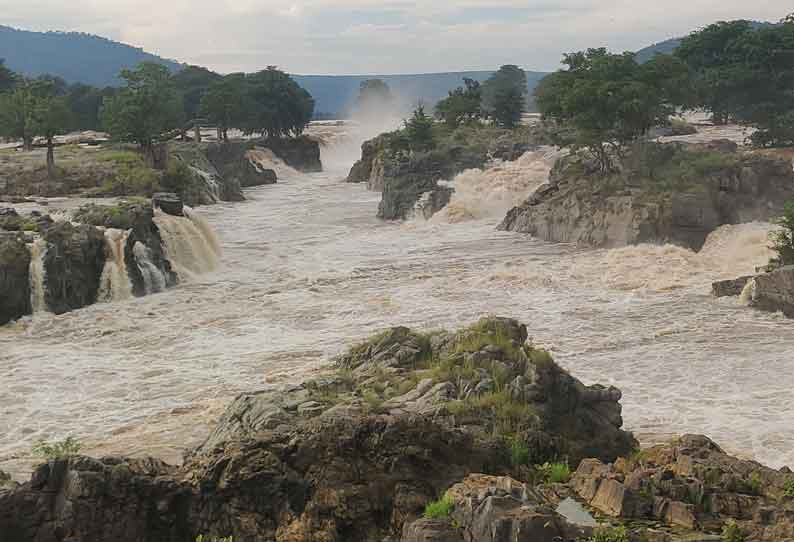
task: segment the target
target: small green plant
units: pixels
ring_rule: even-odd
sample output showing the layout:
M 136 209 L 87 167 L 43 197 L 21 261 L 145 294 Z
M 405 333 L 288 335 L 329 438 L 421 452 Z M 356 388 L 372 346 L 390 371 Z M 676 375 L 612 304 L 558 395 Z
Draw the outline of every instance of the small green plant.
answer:
M 569 465 L 561 462 L 551 463 L 546 462 L 542 465 L 537 465 L 536 468 L 540 476 L 544 483 L 565 483 L 571 478 L 571 473 Z
M 794 265 L 794 201 L 785 204 L 783 216 L 774 222 L 780 229 L 771 233 L 770 236 L 772 243 L 771 249 L 778 254 L 771 260 L 768 269 L 773 270 L 777 268 L 789 265 Z
M 430 519 L 440 519 L 449 517 L 454 506 L 454 501 L 452 497 L 448 495 L 444 495 L 441 499 L 428 503 L 425 508 L 424 513 L 424 517 Z
M 794 478 L 792 478 L 785 482 L 783 487 L 784 491 L 784 496 L 794 498 Z
M 516 438 L 511 440 L 510 448 L 511 464 L 515 467 L 523 466 L 529 464 L 530 452 L 529 448 L 525 442 Z
M 600 526 L 594 531 L 593 536 L 588 539 L 588 542 L 629 542 L 629 534 L 627 530 L 624 526 L 615 527 L 607 526 Z
M 34 445 L 32 450 L 33 454 L 45 458 L 49 460 L 64 459 L 77 455 L 82 447 L 82 444 L 74 438 L 70 436 L 64 440 L 50 443 L 41 441 Z
M 745 542 L 746 537 L 742 529 L 738 525 L 735 520 L 731 519 L 726 522 L 723 528 L 722 534 L 722 538 L 723 542 Z
M 211 537 L 203 535 L 197 535 L 195 542 L 233 542 L 233 536 L 223 537 Z
M 760 475 L 755 471 L 750 477 L 747 483 L 748 490 L 751 494 L 756 495 L 762 495 L 762 489 L 763 483 Z

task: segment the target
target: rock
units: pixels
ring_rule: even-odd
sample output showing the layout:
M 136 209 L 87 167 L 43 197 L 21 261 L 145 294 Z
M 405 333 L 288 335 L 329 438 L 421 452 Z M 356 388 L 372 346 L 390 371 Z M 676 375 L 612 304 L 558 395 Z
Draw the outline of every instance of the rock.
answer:
M 10 208 L 0 207 L 0 229 L 10 231 L 19 231 L 22 227 L 22 219 L 14 208 Z
M 225 181 L 239 187 L 253 187 L 277 183 L 276 173 L 271 169 L 263 167 L 259 160 L 259 155 L 262 151 L 256 141 L 234 141 L 209 144 L 207 148 L 207 155 L 213 167 L 217 169 L 218 173 Z
M 154 214 L 152 208 L 146 208 L 136 215 L 129 232 L 124 250 L 124 255 L 127 271 L 131 281 L 133 294 L 138 297 L 162 291 L 177 284 L 177 276 L 166 257 L 159 229 L 154 221 Z
M 768 273 L 764 273 L 755 277 L 753 290 L 750 301 L 751 306 L 762 310 L 774 312 L 780 311 L 789 318 L 794 318 L 794 266 L 787 266 Z
M 265 168 L 259 164 L 255 157 L 251 156 L 251 150 L 245 156 L 249 159 L 243 163 L 243 168 L 241 182 L 242 187 L 251 187 L 268 185 L 277 183 L 277 174 L 273 169 Z
M 177 216 L 181 217 L 184 216 L 183 207 L 183 203 L 180 197 L 174 193 L 167 193 L 159 192 L 152 195 L 152 203 L 153 207 L 173 216 Z
M 322 165 L 320 157 L 320 147 L 319 142 L 306 135 L 295 138 L 268 138 L 260 141 L 259 144 L 271 150 L 288 165 L 293 168 L 303 172 L 317 172 L 322 171 Z
M 420 540 L 431 540 L 479 542 L 512 542 L 516 541 L 539 542 L 573 542 L 584 539 L 592 533 L 592 528 L 574 526 L 555 511 L 555 507 L 540 494 L 527 486 L 510 478 L 474 474 L 449 489 L 446 494 L 453 499 L 454 504 L 449 521 L 430 521 L 423 519 L 404 526 L 402 542 L 412 542 Z
M 60 314 L 96 303 L 102 273 L 106 259 L 104 233 L 95 227 L 87 225 L 79 225 L 75 226 L 68 222 L 57 222 L 47 230 L 43 237 L 48 245 L 44 259 L 45 279 L 45 302 L 50 311 L 56 314 Z
M 715 297 L 723 297 L 740 296 L 748 282 L 754 276 L 744 276 L 736 279 L 719 281 L 712 283 L 712 292 Z
M 371 140 L 366 141 L 362 144 L 361 151 L 361 159 L 356 162 L 352 167 L 346 181 L 350 183 L 367 183 L 368 189 L 376 191 L 383 191 L 383 160 L 380 155 L 388 141 L 388 138 L 384 136 L 379 136 Z
M 543 240 L 601 247 L 617 247 L 641 243 L 673 243 L 699 251 L 709 234 L 720 225 L 768 220 L 781 215 L 784 202 L 794 198 L 794 175 L 790 162 L 757 154 L 737 153 L 734 143 L 714 142 L 707 145 L 656 144 L 627 157 L 621 172 L 604 178 L 585 157 L 573 155 L 560 159 L 552 170 L 548 184 L 541 187 L 521 205 L 510 210 L 498 229 L 526 233 Z M 673 168 L 686 164 L 714 163 L 708 170 L 693 176 L 683 172 L 672 178 L 648 178 L 648 163 L 652 159 L 655 167 L 666 164 Z
M 243 167 L 243 154 L 255 145 L 250 141 L 219 144 L 215 143 L 183 143 L 171 142 L 172 153 L 189 168 L 191 181 L 188 187 L 184 188 L 179 192 L 185 204 L 192 206 L 200 204 L 211 204 L 221 201 L 245 201 L 238 168 Z
M 0 326 L 31 313 L 29 270 L 31 257 L 24 238 L 21 234 L 13 233 L 0 233 Z

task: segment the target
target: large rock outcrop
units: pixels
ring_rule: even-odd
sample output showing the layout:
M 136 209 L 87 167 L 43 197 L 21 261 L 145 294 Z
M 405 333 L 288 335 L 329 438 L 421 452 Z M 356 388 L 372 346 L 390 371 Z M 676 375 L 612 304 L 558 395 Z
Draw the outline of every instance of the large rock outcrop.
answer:
M 260 141 L 259 144 L 271 150 L 288 165 L 293 168 L 303 172 L 317 172 L 322 171 L 321 155 L 319 142 L 308 136 L 304 135 L 296 138 L 268 138 Z
M 760 274 L 752 279 L 751 290 L 748 299 L 750 306 L 766 311 L 781 312 L 790 318 L 794 318 L 794 266 L 786 266 L 767 273 Z
M 254 187 L 277 183 L 277 177 L 274 170 L 262 167 L 251 154 L 257 150 L 257 143 L 252 141 L 236 141 L 214 144 L 210 144 L 207 149 L 207 153 L 209 160 L 225 179 L 232 179 L 243 188 Z
M 42 465 L 27 484 L 0 492 L 0 541 L 129 542 L 143 540 L 187 542 L 199 534 L 230 536 L 239 541 L 320 542 L 380 540 L 403 533 L 403 526 L 417 519 L 427 503 L 474 472 L 495 475 L 526 472 L 531 460 L 542 461 L 568 454 L 573 461 L 590 446 L 583 441 L 600 438 L 599 456 L 608 462 L 637 444 L 629 434 L 620 430 L 617 390 L 583 386 L 556 366 L 546 353 L 526 344 L 527 329 L 511 319 L 489 319 L 456 333 L 421 334 L 405 328 L 393 328 L 358 346 L 337 360 L 335 371 L 291 389 L 242 395 L 230 406 L 211 436 L 176 469 L 154 460 L 72 458 Z M 544 506 L 534 515 L 515 516 L 515 525 L 529 525 L 546 533 L 540 520 L 559 519 Z M 515 504 L 493 514 L 471 511 L 482 525 L 518 511 Z M 511 442 L 524 442 L 529 456 L 518 465 L 509 452 Z
M 43 237 L 48 247 L 44 258 L 45 282 L 44 300 L 49 310 L 57 315 L 90 305 L 96 302 L 100 284 L 100 279 L 106 259 L 104 234 L 96 227 L 84 224 L 74 225 L 68 222 L 57 222 L 47 229 Z
M 627 158 L 620 173 L 604 177 L 598 174 L 587 160 L 575 155 L 560 160 L 552 171 L 548 183 L 542 186 L 521 205 L 510 210 L 499 229 L 527 233 L 544 240 L 602 247 L 614 247 L 647 242 L 670 242 L 696 250 L 702 247 L 709 233 L 722 225 L 772 219 L 782 213 L 784 202 L 794 197 L 794 174 L 790 162 L 757 154 L 737 152 L 735 146 L 715 143 L 709 145 L 649 144 Z
M 31 312 L 30 299 L 29 279 L 30 253 L 27 247 L 25 238 L 20 234 L 16 233 L 0 232 L 0 326 L 14 320 Z
M 150 208 L 142 208 L 136 215 L 129 231 L 124 249 L 124 258 L 126 267 L 132 286 L 132 294 L 138 297 L 162 291 L 177 284 L 178 279 L 165 253 L 163 242 L 159 229 L 154 220 L 154 210 Z

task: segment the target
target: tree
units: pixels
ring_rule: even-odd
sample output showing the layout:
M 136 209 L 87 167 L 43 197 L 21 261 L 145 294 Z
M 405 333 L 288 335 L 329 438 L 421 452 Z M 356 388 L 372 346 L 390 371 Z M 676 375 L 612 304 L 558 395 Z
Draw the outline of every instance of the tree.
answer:
M 308 92 L 297 84 L 290 76 L 271 65 L 265 70 L 246 76 L 246 105 L 251 108 L 240 128 L 248 135 L 258 133 L 270 137 L 280 137 L 299 136 L 312 119 L 314 108 L 314 100 Z
M 356 111 L 359 115 L 368 116 L 377 115 L 382 113 L 384 109 L 390 109 L 394 103 L 394 98 L 388 85 L 382 79 L 369 79 L 360 83 L 359 94 L 356 100 Z
M 0 93 L 6 92 L 12 90 L 16 82 L 16 74 L 4 65 L 4 59 L 0 58 Z
M 201 100 L 200 113 L 217 126 L 219 133 L 219 140 L 228 141 L 228 129 L 242 126 L 246 113 L 246 79 L 245 74 L 239 73 L 228 75 L 212 84 Z
M 794 144 L 794 77 L 794 18 L 789 17 L 776 25 L 754 25 L 746 21 L 720 22 L 693 33 L 683 40 L 681 47 L 676 53 L 688 66 L 696 83 L 697 104 L 713 112 L 717 122 L 729 119 L 758 128 L 751 138 L 759 146 L 777 146 Z
M 0 136 L 12 139 L 22 140 L 24 151 L 32 150 L 34 134 L 34 114 L 36 106 L 36 100 L 34 82 L 26 79 L 19 79 L 15 85 L 13 91 L 0 94 Z
M 176 88 L 182 97 L 183 109 L 185 119 L 189 120 L 194 119 L 200 115 L 201 103 L 202 99 L 209 91 L 212 86 L 222 80 L 222 76 L 205 68 L 196 66 L 186 66 L 172 76 Z
M 48 177 L 51 179 L 55 177 L 54 146 L 54 136 L 67 131 L 71 122 L 71 113 L 64 97 L 57 96 L 51 92 L 46 92 L 36 99 L 33 117 L 33 132 L 44 137 L 47 145 L 47 153 L 46 158 Z
M 134 142 L 140 146 L 147 164 L 151 167 L 163 167 L 159 160 L 155 160 L 155 144 L 159 142 L 163 134 L 178 127 L 182 117 L 182 105 L 168 69 L 160 64 L 152 63 L 143 63 L 133 70 L 122 70 L 120 76 L 127 83 L 115 95 L 105 99 L 100 112 L 101 121 L 113 138 L 122 141 Z
M 794 265 L 794 200 L 785 205 L 783 216 L 774 222 L 780 229 L 772 232 L 770 236 L 772 243 L 771 249 L 775 251 L 777 255 L 770 262 L 768 269 L 773 270 L 783 266 Z
M 404 133 L 409 149 L 415 151 L 421 151 L 429 149 L 434 146 L 433 131 L 433 119 L 426 115 L 423 104 L 420 103 L 414 111 L 412 117 L 404 122 Z
M 499 126 L 506 128 L 515 128 L 520 122 L 525 103 L 525 97 L 527 93 L 527 79 L 524 70 L 514 65 L 504 65 L 482 85 L 482 108 Z
M 643 136 L 651 127 L 666 123 L 675 106 L 685 95 L 686 67 L 674 58 L 661 55 L 642 65 L 637 64 L 634 53 L 612 54 L 601 48 L 564 55 L 563 63 L 568 67 L 542 79 L 535 92 L 536 101 L 544 118 L 557 123 L 560 129 L 557 134 L 559 144 L 588 149 L 604 174 L 614 168 L 613 156 L 622 157 L 625 147 Z
M 464 87 L 458 87 L 454 90 L 450 91 L 448 97 L 438 102 L 435 109 L 436 117 L 443 121 L 446 125 L 453 129 L 463 124 L 479 121 L 483 117 L 483 112 L 481 107 L 482 95 L 482 88 L 478 81 L 468 78 L 464 78 Z

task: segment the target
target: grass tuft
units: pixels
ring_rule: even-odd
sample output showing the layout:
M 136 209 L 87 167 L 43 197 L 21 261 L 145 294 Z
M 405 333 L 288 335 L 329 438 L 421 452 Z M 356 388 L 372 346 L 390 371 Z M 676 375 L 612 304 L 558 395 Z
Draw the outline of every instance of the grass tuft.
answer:
M 424 511 L 424 517 L 430 519 L 440 519 L 449 517 L 454 507 L 454 501 L 452 497 L 448 495 L 446 495 L 440 499 L 427 504 Z

